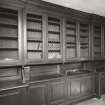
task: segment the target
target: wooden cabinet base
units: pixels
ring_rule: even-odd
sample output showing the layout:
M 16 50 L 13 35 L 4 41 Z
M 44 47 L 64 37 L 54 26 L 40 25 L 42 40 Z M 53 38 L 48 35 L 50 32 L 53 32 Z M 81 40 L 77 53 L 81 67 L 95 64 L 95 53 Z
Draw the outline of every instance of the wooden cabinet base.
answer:
M 95 84 L 96 89 L 95 90 L 96 96 L 97 98 L 101 98 L 101 95 L 105 93 L 105 82 L 104 84 L 105 80 L 105 72 L 99 72 L 97 73 L 96 74 L 95 79 L 96 81 L 95 82 L 96 86 Z
M 27 105 L 26 92 L 26 88 L 18 88 L 16 89 L 4 90 L 0 92 L 0 105 Z

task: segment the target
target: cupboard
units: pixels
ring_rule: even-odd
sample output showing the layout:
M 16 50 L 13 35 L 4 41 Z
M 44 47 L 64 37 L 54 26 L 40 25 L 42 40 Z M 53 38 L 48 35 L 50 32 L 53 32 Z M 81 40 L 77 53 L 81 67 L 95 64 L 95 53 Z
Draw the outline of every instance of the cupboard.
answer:
M 95 79 L 95 78 L 94 74 L 89 75 L 91 74 L 86 74 L 82 75 L 79 75 L 75 76 L 77 75 L 73 76 L 68 76 L 67 81 L 67 87 L 66 85 L 67 89 L 67 97 L 68 101 L 74 102 L 73 101 L 75 102 L 77 100 L 78 101 L 80 99 L 92 96 L 94 96 L 94 92 L 95 94 L 94 90 L 95 84 L 94 85 Z
M 64 77 L 60 77 L 55 79 L 56 78 L 50 79 L 46 79 L 43 81 L 30 82 L 28 88 L 28 103 L 29 105 L 33 105 L 37 103 L 39 105 L 57 105 L 64 104 L 64 105 L 72 102 L 76 102 L 82 99 L 86 99 L 85 98 L 94 96 L 94 85 L 95 81 L 94 83 L 95 78 L 94 74 L 83 74 L 76 76 L 78 75 Z
M 72 102 L 74 100 L 79 100 L 79 98 L 83 99 L 84 97 L 88 97 L 94 95 L 94 75 L 85 75 L 65 76 L 61 77 L 53 76 L 53 74 L 60 74 L 60 65 L 66 63 L 73 63 L 74 61 L 82 63 L 81 61 L 96 60 L 104 60 L 105 46 L 104 40 L 105 28 L 103 23 L 105 22 L 105 18 L 100 16 L 98 19 L 96 15 L 74 10 L 41 1 L 36 2 L 32 0 L 5 0 L 0 3 L 0 85 L 0 89 L 6 87 L 13 87 L 19 85 L 27 84 L 27 87 L 21 88 L 10 89 L 0 91 L 0 102 L 4 105 L 14 105 L 12 104 L 27 105 L 25 104 L 33 105 L 37 103 L 39 105 L 56 105 L 61 104 L 66 102 L 69 103 L 68 101 Z M 41 80 L 36 82 L 36 75 Z M 46 80 L 43 80 L 46 78 L 46 74 L 50 74 Z M 45 76 L 43 79 L 38 74 Z M 98 23 L 96 21 L 100 19 Z M 104 77 L 103 79 L 102 83 L 104 81 Z M 30 67 L 35 66 L 32 68 Z M 30 70 L 26 69 L 29 68 Z M 57 70 L 56 68 L 57 65 Z M 103 88 L 104 90 L 104 85 Z

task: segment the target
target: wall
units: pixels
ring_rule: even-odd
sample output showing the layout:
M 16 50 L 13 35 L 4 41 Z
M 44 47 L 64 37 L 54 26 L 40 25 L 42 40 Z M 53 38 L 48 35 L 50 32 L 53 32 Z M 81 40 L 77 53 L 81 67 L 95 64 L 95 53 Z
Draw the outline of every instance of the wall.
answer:
M 104 16 L 105 16 L 105 0 L 42 0 L 45 1 L 53 3 L 67 7 L 79 10 L 86 12 L 97 14 Z

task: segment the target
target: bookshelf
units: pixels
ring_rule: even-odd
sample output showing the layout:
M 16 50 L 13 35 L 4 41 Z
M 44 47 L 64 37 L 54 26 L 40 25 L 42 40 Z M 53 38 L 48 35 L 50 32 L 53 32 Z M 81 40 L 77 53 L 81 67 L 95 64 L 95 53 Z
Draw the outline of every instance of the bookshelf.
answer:
M 77 52 L 76 54 L 77 51 L 76 48 L 77 50 L 76 44 L 77 46 L 76 39 L 76 23 L 74 22 L 68 21 L 67 19 L 66 24 L 66 32 L 65 30 L 66 34 L 66 59 L 68 59 L 73 58 L 77 56 Z
M 80 57 L 89 57 L 89 25 L 88 24 L 80 23 L 80 29 L 79 27 L 80 32 L 79 30 L 79 35 L 80 39 L 79 37 L 80 41 Z
M 97 25 L 99 24 L 93 26 L 93 33 L 94 47 L 94 57 L 99 56 L 101 56 L 101 25 Z
M 19 48 L 18 43 L 18 11 L 16 10 L 11 9 L 3 8 L 0 7 L 0 60 L 10 60 L 8 59 L 12 60 L 16 60 L 19 58 L 18 49 L 19 51 L 18 46 Z
M 38 60 L 39 58 L 39 60 L 43 58 L 43 46 L 42 48 L 43 44 L 42 46 L 43 42 L 42 27 L 42 17 L 43 16 L 39 15 L 28 13 L 27 16 L 27 53 L 28 59 L 34 59 Z
M 60 19 L 52 17 L 48 17 L 48 59 L 61 59 L 61 32 L 60 29 L 61 31 Z

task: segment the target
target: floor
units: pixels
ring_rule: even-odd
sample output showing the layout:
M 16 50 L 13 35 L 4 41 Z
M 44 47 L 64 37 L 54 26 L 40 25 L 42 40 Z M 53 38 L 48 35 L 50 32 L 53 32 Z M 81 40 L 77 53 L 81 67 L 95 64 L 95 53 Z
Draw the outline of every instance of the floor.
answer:
M 75 105 L 105 105 L 105 96 L 104 94 L 101 98 L 101 99 L 94 98 L 81 102 Z

